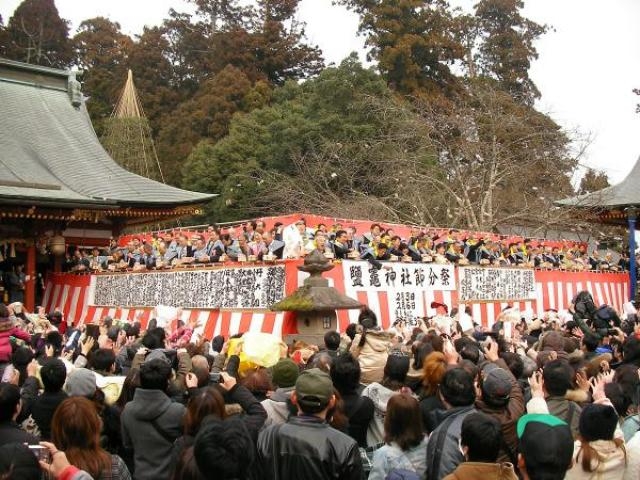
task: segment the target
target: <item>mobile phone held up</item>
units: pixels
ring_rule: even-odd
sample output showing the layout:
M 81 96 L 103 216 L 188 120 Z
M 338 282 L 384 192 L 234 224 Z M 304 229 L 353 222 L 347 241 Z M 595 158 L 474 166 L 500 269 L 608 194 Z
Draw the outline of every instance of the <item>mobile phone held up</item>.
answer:
M 87 324 L 86 326 L 86 330 L 87 336 L 93 337 L 96 341 L 97 341 L 100 335 L 100 329 L 99 325 L 91 324 Z

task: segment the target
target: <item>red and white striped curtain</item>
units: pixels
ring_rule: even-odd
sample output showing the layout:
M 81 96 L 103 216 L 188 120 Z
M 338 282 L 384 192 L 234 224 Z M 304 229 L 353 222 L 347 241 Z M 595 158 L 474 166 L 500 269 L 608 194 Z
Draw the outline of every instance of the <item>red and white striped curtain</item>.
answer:
M 566 310 L 577 291 L 588 290 L 593 295 L 596 305 L 607 304 L 621 312 L 623 303 L 628 302 L 629 276 L 623 273 L 575 272 L 554 271 L 535 271 L 536 289 L 536 299 L 526 301 L 459 304 L 457 291 L 425 290 L 419 301 L 424 302 L 422 309 L 429 316 L 436 313 L 429 306 L 434 301 L 445 304 L 452 308 L 470 306 L 474 320 L 490 327 L 501 310 L 508 305 L 540 315 L 547 309 Z M 95 284 L 93 275 L 53 274 L 47 281 L 43 304 L 47 312 L 59 307 L 75 324 L 96 321 L 105 316 L 132 321 L 138 319 L 145 327 L 152 312 L 152 307 L 94 305 L 92 301 Z M 184 308 L 181 318 L 185 321 L 197 318 L 199 325 L 203 326 L 203 333 L 209 338 L 215 335 L 227 335 L 248 331 L 259 331 L 283 335 L 297 332 L 292 314 L 265 310 L 246 310 L 192 309 Z M 354 295 L 360 302 L 369 306 L 380 318 L 383 328 L 388 328 L 394 321 L 393 300 L 386 291 L 359 291 Z M 286 261 L 286 294 L 291 294 L 303 281 L 306 275 L 295 268 L 303 262 L 299 260 Z M 324 274 L 331 285 L 342 292 L 348 292 L 345 283 L 345 274 L 342 264 L 337 263 L 334 269 Z M 342 332 L 350 322 L 357 321 L 358 310 L 338 311 L 339 328 Z

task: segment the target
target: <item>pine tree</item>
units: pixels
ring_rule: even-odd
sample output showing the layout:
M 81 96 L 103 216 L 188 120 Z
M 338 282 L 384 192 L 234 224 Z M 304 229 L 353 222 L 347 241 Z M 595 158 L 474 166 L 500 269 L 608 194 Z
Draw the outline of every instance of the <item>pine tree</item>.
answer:
M 208 33 L 211 34 L 220 31 L 227 31 L 239 28 L 244 28 L 246 25 L 246 21 L 254 16 L 253 7 L 240 5 L 239 0 L 188 0 L 197 6 L 197 14 L 203 19 L 203 23 L 208 26 Z
M 164 115 L 169 115 L 174 112 L 180 102 L 186 99 L 188 92 L 178 81 L 176 71 L 177 66 L 170 63 L 170 45 L 162 27 L 145 27 L 142 33 L 131 46 L 127 60 L 128 67 L 136 74 L 136 87 L 140 97 L 144 99 L 145 113 L 153 132 L 157 135 Z
M 258 0 L 260 26 L 252 36 L 257 66 L 269 82 L 281 86 L 287 79 L 302 79 L 318 74 L 324 66 L 321 51 L 316 47 L 309 46 L 304 43 L 304 24 L 300 24 L 295 18 L 300 0 Z
M 158 152 L 169 183 L 176 184 L 180 182 L 181 166 L 196 144 L 203 139 L 218 140 L 227 134 L 232 115 L 238 111 L 246 111 L 245 100 L 252 88 L 251 82 L 243 72 L 230 65 L 210 79 L 206 81 L 192 98 L 180 104 L 172 114 L 165 117 L 158 135 Z

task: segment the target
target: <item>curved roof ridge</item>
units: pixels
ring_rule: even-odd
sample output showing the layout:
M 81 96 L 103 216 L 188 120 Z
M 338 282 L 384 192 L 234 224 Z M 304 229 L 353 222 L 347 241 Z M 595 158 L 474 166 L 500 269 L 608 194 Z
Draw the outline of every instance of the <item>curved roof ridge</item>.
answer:
M 98 203 L 113 206 L 148 206 L 167 207 L 205 203 L 217 195 L 194 192 L 163 184 L 127 171 L 113 160 L 99 142 L 90 120 L 83 100 L 79 107 L 74 107 L 68 92 L 60 87 L 77 72 L 66 71 L 2 60 L 0 66 L 0 166 L 0 198 L 28 198 L 36 204 L 40 201 Z M 29 188 L 34 182 L 55 186 L 52 190 Z M 39 88 L 40 84 L 53 81 L 53 88 Z M 49 80 L 42 76 L 52 76 Z

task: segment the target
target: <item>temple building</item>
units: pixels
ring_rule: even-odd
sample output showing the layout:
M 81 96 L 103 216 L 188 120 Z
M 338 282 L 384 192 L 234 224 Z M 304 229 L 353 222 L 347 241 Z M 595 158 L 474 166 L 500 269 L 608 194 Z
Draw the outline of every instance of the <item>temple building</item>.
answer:
M 129 227 L 161 222 L 202 213 L 202 208 L 214 195 L 182 190 L 132 173 L 119 166 L 102 147 L 92 126 L 75 72 L 21 63 L 0 58 L 0 269 L 5 289 L 2 300 L 8 301 L 8 277 L 20 279 L 21 285 L 11 287 L 19 298 L 21 290 L 26 308 L 32 311 L 35 306 L 36 289 L 44 270 L 59 265 L 68 245 L 107 245 L 110 237 L 118 235 Z M 19 270 L 23 264 L 23 274 Z
M 638 187 L 640 180 L 640 157 L 631 171 L 623 181 L 618 184 L 593 192 L 573 197 L 555 202 L 560 206 L 586 212 L 594 223 L 599 223 L 611 225 L 628 226 L 628 245 L 630 262 L 629 275 L 629 298 L 637 301 L 637 266 L 634 260 L 637 256 L 636 247 L 636 235 L 638 214 L 640 210 L 640 191 Z

